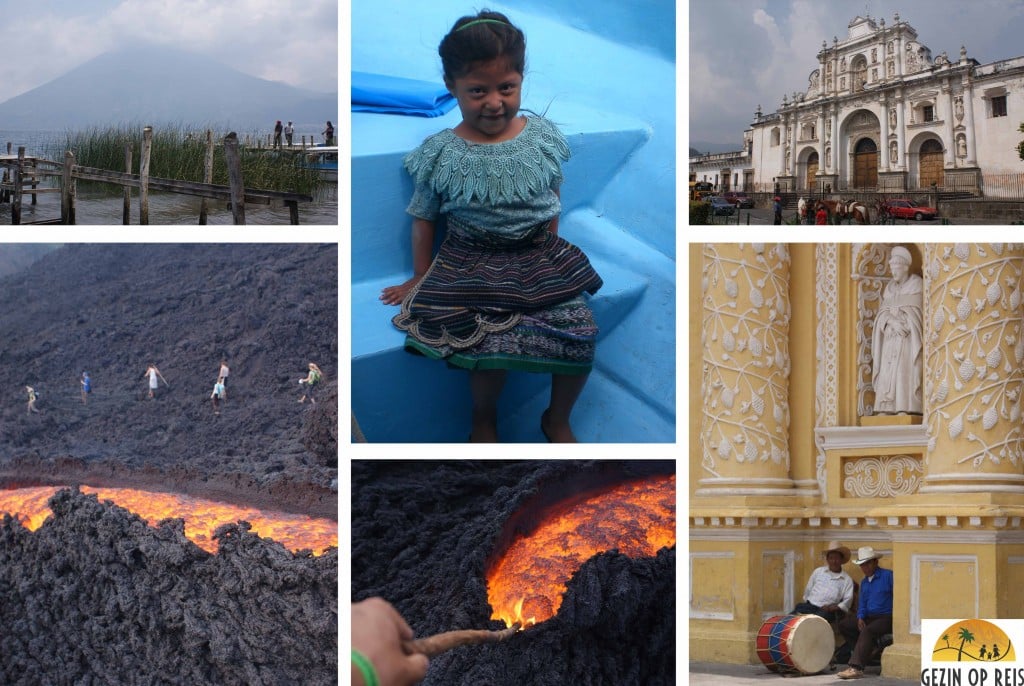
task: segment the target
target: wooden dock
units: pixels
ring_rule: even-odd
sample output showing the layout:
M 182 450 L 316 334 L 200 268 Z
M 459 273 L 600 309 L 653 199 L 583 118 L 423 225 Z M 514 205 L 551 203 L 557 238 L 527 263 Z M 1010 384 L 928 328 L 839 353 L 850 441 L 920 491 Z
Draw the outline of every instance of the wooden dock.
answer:
M 11 224 L 21 224 L 22 197 L 31 195 L 31 204 L 36 205 L 39 193 L 61 193 L 61 214 L 59 219 L 30 222 L 34 224 L 75 224 L 76 182 L 80 180 L 113 184 L 124 188 L 123 224 L 129 224 L 131 189 L 139 189 L 139 224 L 148 224 L 148 198 L 150 190 L 203 198 L 198 223 L 206 224 L 208 200 L 227 201 L 232 209 L 234 224 L 245 225 L 245 204 L 255 204 L 289 208 L 290 224 L 299 224 L 298 203 L 312 201 L 312 195 L 245 188 L 242 177 L 237 135 L 232 132 L 223 139 L 222 146 L 228 168 L 229 184 L 225 186 L 209 183 L 212 176 L 214 142 L 211 132 L 207 132 L 206 182 L 194 182 L 148 176 L 153 128 L 147 126 L 143 132 L 142 152 L 138 174 L 132 173 L 132 153 L 130 143 L 126 149 L 126 171 L 105 170 L 77 165 L 73 153 L 67 152 L 62 163 L 26 155 L 24 147 L 19 147 L 17 155 L 10 154 L 10 143 L 7 155 L 0 155 L 0 165 L 4 170 L 0 188 L 0 202 L 11 202 Z M 39 188 L 41 180 L 52 177 L 60 178 L 60 186 L 55 188 Z

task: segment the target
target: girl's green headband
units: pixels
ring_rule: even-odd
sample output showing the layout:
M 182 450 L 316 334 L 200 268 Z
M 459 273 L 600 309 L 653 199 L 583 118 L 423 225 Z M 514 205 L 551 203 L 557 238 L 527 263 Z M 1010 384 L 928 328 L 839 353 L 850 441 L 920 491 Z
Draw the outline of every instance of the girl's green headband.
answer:
M 497 24 L 508 25 L 507 22 L 495 19 L 485 18 L 481 18 L 466 23 L 456 29 L 456 32 L 460 31 L 474 25 L 485 23 L 492 23 Z

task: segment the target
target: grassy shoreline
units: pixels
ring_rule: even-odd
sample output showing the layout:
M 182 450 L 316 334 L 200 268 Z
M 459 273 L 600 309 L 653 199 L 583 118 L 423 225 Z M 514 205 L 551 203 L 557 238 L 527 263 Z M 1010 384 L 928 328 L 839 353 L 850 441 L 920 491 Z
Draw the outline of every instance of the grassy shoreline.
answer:
M 132 173 L 138 173 L 141 155 L 143 125 L 127 125 L 107 128 L 96 127 L 64 133 L 62 139 L 47 146 L 46 156 L 56 161 L 63 161 L 65 150 L 71 150 L 75 155 L 76 164 L 108 170 L 125 171 L 125 143 L 132 143 Z M 153 177 L 199 182 L 203 182 L 206 147 L 206 128 L 193 128 L 179 125 L 153 129 L 149 174 Z M 325 183 L 316 171 L 299 167 L 300 154 L 275 154 L 264 149 L 246 147 L 240 143 L 243 182 L 249 188 L 312 194 Z M 222 145 L 224 134 L 214 131 L 215 146 L 212 184 L 228 185 L 228 176 Z M 108 184 L 94 184 L 117 192 L 121 190 Z

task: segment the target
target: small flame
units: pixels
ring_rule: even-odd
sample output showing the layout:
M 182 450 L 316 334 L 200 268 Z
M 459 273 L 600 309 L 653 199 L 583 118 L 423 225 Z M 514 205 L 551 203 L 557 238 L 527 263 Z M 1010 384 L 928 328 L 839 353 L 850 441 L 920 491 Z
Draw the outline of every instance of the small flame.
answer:
M 185 521 L 185 536 L 208 552 L 216 553 L 219 547 L 212 534 L 221 524 L 248 521 L 251 525 L 251 532 L 266 538 L 271 538 L 291 550 L 312 549 L 317 555 L 326 548 L 338 545 L 337 523 L 332 520 L 312 518 L 308 516 L 243 507 L 176 494 L 114 488 L 95 488 L 83 486 L 79 489 L 84 493 L 95 493 L 101 501 L 107 500 L 142 517 L 151 526 L 167 518 L 180 518 Z M 47 502 L 59 487 L 38 487 L 0 491 L 0 514 L 9 513 L 29 530 L 36 531 L 51 514 Z
M 522 608 L 526 596 L 520 598 L 513 606 L 511 613 L 500 613 L 500 616 L 496 617 L 505 623 L 508 628 L 518 623 L 523 630 L 528 626 L 532 626 L 536 624 L 536 618 L 532 616 L 524 619 L 522 616 Z

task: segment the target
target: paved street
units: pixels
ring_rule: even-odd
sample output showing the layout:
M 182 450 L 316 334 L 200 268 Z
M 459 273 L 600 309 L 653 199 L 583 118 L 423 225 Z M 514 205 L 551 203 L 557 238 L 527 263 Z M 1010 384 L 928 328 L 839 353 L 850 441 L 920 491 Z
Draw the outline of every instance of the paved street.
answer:
M 842 666 L 835 672 L 827 672 L 815 675 L 794 677 L 795 681 L 790 681 L 785 677 L 770 671 L 762 665 L 734 665 L 690 661 L 689 666 L 689 674 L 688 683 L 692 686 L 734 686 L 749 685 L 772 686 L 816 686 L 826 684 L 860 684 L 864 686 L 908 686 L 920 683 L 916 680 L 907 680 L 880 677 L 878 667 L 871 667 L 866 670 L 866 677 L 856 680 L 843 680 L 836 677 L 836 673 L 846 666 Z
M 736 215 L 714 217 L 713 223 L 717 224 L 744 225 L 764 225 L 773 223 L 771 209 L 740 209 L 738 219 Z M 952 217 L 948 219 L 950 224 L 959 225 L 973 224 L 978 225 L 1002 225 L 989 219 L 975 219 L 968 217 Z M 927 225 L 942 225 L 944 221 L 940 218 L 932 220 L 923 220 L 919 222 L 912 220 L 896 220 L 896 225 L 922 226 Z M 795 210 L 783 211 L 783 221 L 791 221 L 796 212 Z M 858 226 L 855 223 L 849 226 Z M 847 226 L 845 223 L 839 226 Z

